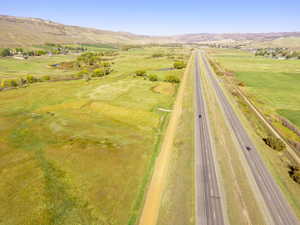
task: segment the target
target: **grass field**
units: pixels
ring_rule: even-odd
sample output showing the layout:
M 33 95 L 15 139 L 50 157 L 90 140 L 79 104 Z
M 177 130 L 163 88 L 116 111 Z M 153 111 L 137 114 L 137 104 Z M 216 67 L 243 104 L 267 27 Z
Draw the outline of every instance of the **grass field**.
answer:
M 145 49 L 136 49 L 121 53 L 115 60 L 115 72 L 108 76 L 88 82 L 82 80 L 51 83 L 37 83 L 25 89 L 5 91 L 0 93 L 0 200 L 0 224 L 6 225 L 43 224 L 95 224 L 112 225 L 127 224 L 140 197 L 143 192 L 145 177 L 156 149 L 159 138 L 162 133 L 163 122 L 167 113 L 156 109 L 161 108 L 170 108 L 173 103 L 176 89 L 173 84 L 162 82 L 152 82 L 146 79 L 132 76 L 133 72 L 139 69 L 145 69 L 152 72 L 158 69 L 169 67 L 175 60 L 167 57 L 157 59 L 150 56 L 155 52 L 162 50 L 157 48 L 147 48 Z M 182 70 L 160 72 L 158 77 L 162 79 L 168 75 L 181 76 Z M 183 55 L 187 58 L 189 51 L 182 49 L 164 49 L 178 56 Z M 36 67 L 19 67 L 19 72 L 30 73 L 34 70 L 39 71 Z
M 276 113 L 285 117 L 291 121 L 296 125 L 300 127 L 300 79 L 300 60 L 278 60 L 261 57 L 255 57 L 253 54 L 236 50 L 211 50 L 211 54 L 216 61 L 220 63 L 225 68 L 234 71 L 237 79 L 245 83 L 245 89 L 259 105 L 261 107 L 267 112 L 272 113 Z
M 73 70 L 67 70 L 55 69 L 49 66 L 58 63 L 65 61 L 72 61 L 78 56 L 74 55 L 57 55 L 53 56 L 40 56 L 30 57 L 26 60 L 22 60 L 9 57 L 5 58 L 0 58 L 0 78 L 8 78 L 23 77 L 29 74 L 37 77 L 46 75 L 53 76 L 57 76 L 74 74 L 76 72 Z

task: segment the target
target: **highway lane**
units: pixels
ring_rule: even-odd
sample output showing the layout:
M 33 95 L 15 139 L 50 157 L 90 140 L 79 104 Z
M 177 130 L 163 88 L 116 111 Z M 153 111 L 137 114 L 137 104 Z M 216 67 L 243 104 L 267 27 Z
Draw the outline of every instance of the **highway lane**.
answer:
M 195 127 L 195 173 L 196 179 L 195 183 L 196 193 L 196 225 L 225 225 L 222 209 L 222 203 L 218 183 L 216 172 L 215 163 L 215 159 L 214 159 L 210 136 L 209 124 L 206 112 L 205 101 L 203 96 L 201 84 L 199 74 L 199 61 L 198 54 L 196 54 L 195 61 L 195 79 L 196 101 L 196 107 L 195 114 L 196 112 Z
M 204 55 L 202 55 L 202 59 L 205 65 L 206 71 L 208 76 L 212 83 L 212 85 L 215 90 L 222 108 L 235 135 L 239 143 L 244 154 L 259 190 L 260 191 L 265 202 L 273 223 L 273 224 L 278 225 L 300 225 L 298 218 L 294 215 L 293 211 L 287 202 L 278 186 L 273 179 L 271 175 L 266 168 L 259 155 L 253 143 L 247 133 L 241 122 L 228 101 L 221 88 L 206 59 Z

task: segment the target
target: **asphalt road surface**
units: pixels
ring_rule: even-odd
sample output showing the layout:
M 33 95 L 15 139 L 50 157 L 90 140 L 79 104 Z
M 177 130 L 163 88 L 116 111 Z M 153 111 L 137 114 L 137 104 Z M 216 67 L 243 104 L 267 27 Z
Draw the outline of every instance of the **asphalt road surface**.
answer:
M 293 212 L 287 201 L 284 197 L 281 191 L 266 168 L 259 155 L 253 143 L 247 133 L 241 122 L 228 101 L 221 88 L 216 78 L 208 64 L 206 57 L 202 54 L 202 58 L 206 68 L 207 76 L 211 79 L 213 87 L 214 88 L 219 99 L 220 104 L 224 111 L 227 118 L 238 141 L 244 154 L 259 190 L 260 191 L 265 202 L 273 223 L 273 224 L 278 225 L 300 225 L 299 221 Z
M 196 103 L 195 134 L 195 172 L 196 180 L 195 184 L 196 192 L 196 225 L 225 225 L 222 209 L 222 203 L 217 179 L 214 156 L 213 156 L 208 119 L 206 113 L 205 103 L 202 91 L 199 74 L 199 61 L 198 54 L 196 54 L 195 61 L 195 77 Z

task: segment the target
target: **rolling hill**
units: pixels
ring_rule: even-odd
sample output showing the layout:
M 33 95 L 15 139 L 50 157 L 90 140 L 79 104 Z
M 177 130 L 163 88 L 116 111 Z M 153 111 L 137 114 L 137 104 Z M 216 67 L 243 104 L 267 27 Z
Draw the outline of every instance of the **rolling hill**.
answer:
M 46 20 L 35 18 L 28 18 L 0 15 L 0 47 L 8 47 L 27 46 L 47 43 L 109 43 L 132 44 L 144 44 L 155 43 L 159 44 L 168 43 L 197 43 L 213 41 L 225 41 L 238 42 L 249 41 L 255 43 L 264 43 L 264 45 L 274 45 L 274 41 L 280 43 L 291 43 L 288 41 L 284 41 L 284 39 L 295 38 L 300 40 L 300 32 L 259 33 L 236 33 L 214 34 L 205 33 L 177 35 L 173 36 L 156 36 L 138 35 L 126 32 L 117 32 L 76 26 L 66 25 Z
M 24 46 L 42 44 L 47 42 L 54 43 L 104 43 L 111 43 L 142 44 L 160 41 L 160 38 L 157 38 L 123 32 L 116 32 L 76 26 L 63 25 L 52 21 L 34 18 L 23 18 L 11 16 L 6 16 L 0 15 L 0 47 L 7 47 Z

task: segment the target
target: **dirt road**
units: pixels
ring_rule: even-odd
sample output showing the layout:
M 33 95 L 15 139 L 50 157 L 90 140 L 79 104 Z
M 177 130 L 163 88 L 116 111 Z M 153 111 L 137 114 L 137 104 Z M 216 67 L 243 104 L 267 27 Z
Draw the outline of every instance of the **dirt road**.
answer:
M 175 133 L 182 110 L 182 106 L 184 94 L 187 82 L 187 78 L 190 74 L 190 69 L 193 56 L 191 57 L 188 64 L 187 68 L 181 80 L 181 83 L 179 89 L 168 126 L 165 135 L 162 145 L 161 151 L 157 159 L 156 158 L 155 166 L 151 181 L 145 198 L 145 202 L 144 206 L 139 223 L 139 225 L 156 225 L 157 220 L 160 206 L 161 202 L 161 198 L 164 190 L 167 171 L 169 161 L 172 150 Z

